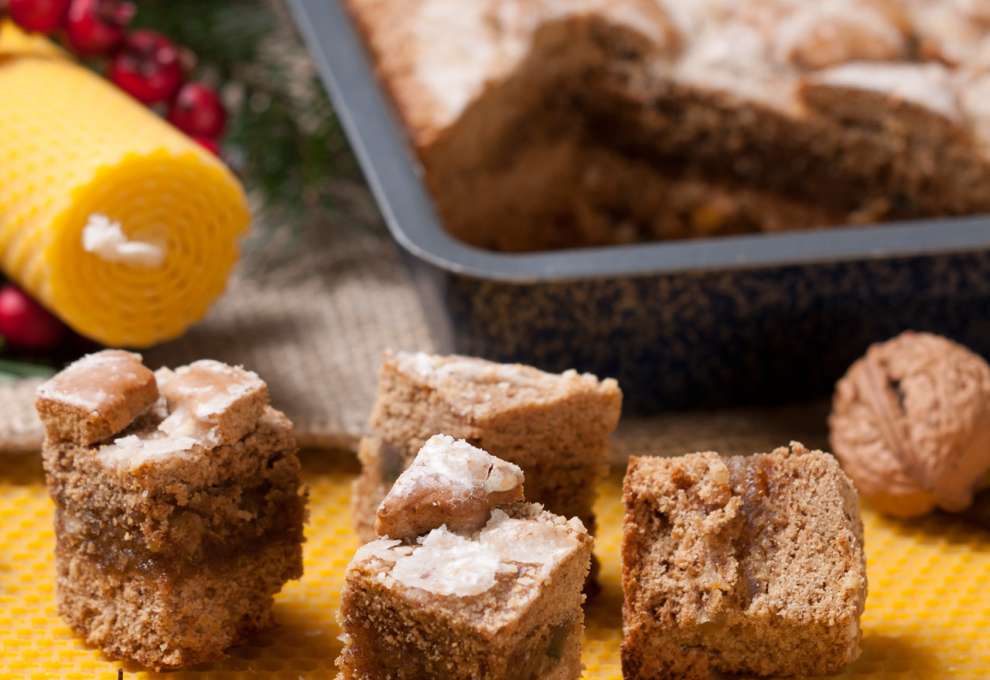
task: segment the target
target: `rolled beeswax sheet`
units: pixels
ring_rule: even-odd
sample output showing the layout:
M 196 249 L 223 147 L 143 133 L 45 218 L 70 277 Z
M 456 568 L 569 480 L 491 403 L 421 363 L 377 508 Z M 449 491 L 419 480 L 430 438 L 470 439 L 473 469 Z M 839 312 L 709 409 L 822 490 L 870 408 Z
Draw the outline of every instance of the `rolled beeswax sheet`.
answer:
M 0 263 L 6 273 L 78 332 L 106 345 L 144 347 L 180 335 L 188 326 L 203 317 L 212 302 L 221 294 L 238 256 L 238 239 L 251 220 L 243 190 L 228 169 L 207 151 L 109 83 L 37 39 L 25 38 L 9 24 L 0 24 Z

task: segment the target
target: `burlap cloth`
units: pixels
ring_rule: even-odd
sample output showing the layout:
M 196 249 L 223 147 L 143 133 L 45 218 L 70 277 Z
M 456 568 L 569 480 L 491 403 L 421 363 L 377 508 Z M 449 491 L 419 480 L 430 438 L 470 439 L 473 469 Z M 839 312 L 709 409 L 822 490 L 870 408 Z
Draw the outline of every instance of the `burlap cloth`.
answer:
M 366 199 L 359 219 L 352 208 L 345 218 L 329 216 L 303 227 L 260 230 L 245 245 L 245 255 L 226 292 L 207 317 L 182 338 L 143 352 L 149 365 L 180 365 L 204 356 L 250 367 L 268 381 L 274 405 L 287 413 L 294 422 L 301 447 L 351 450 L 362 432 L 374 395 L 378 363 L 383 349 L 435 350 L 426 314 L 396 246 L 376 220 Z M 669 454 L 700 450 L 740 453 L 766 450 L 794 439 L 815 447 L 825 445 L 825 405 L 815 404 L 772 409 L 746 409 L 666 414 L 654 418 L 624 421 L 615 438 L 614 456 L 619 459 L 631 452 Z M 42 431 L 32 408 L 36 380 L 0 384 L 0 454 L 38 451 Z

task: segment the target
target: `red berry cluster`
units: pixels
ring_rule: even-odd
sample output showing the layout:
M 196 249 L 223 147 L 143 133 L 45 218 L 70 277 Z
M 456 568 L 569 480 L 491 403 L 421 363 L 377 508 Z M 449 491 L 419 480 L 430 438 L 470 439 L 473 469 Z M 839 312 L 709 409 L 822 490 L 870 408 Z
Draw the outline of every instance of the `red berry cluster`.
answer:
M 49 350 L 55 348 L 66 335 L 67 331 L 63 323 L 20 289 L 12 285 L 8 284 L 0 287 L 0 335 L 12 346 L 26 349 L 41 350 Z
M 66 45 L 82 57 L 106 56 L 109 60 L 108 77 L 120 88 L 148 106 L 167 105 L 167 117 L 170 122 L 216 154 L 226 123 L 226 112 L 216 92 L 201 82 L 186 82 L 178 47 L 162 34 L 148 30 L 126 30 L 136 12 L 134 4 L 125 0 L 6 0 L 7 12 L 12 20 L 26 31 L 61 35 Z M 1 15 L 4 0 L 0 0 Z

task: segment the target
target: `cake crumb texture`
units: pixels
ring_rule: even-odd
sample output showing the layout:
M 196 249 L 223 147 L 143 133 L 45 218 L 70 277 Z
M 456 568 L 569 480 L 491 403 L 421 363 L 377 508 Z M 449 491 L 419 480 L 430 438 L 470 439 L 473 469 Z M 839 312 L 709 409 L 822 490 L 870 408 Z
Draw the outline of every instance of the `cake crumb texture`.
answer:
M 719 672 L 756 674 L 762 676 L 831 673 L 840 670 L 861 654 L 860 620 L 866 599 L 866 572 L 862 527 L 855 490 L 832 456 L 793 443 L 767 454 L 725 458 L 710 452 L 672 458 L 631 458 L 624 484 L 625 519 L 623 540 L 624 638 L 622 649 L 623 671 L 627 679 L 710 678 Z

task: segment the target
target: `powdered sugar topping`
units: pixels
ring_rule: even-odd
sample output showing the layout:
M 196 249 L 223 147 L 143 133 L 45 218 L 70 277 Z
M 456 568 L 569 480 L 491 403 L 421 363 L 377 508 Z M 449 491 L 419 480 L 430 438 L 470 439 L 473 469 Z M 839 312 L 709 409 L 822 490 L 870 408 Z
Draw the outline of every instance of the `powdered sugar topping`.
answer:
M 392 582 L 438 595 L 458 597 L 470 597 L 482 594 L 494 587 L 500 574 L 516 574 L 520 565 L 538 565 L 541 576 L 546 577 L 569 555 L 578 547 L 578 542 L 568 529 L 532 519 L 515 519 L 500 510 L 495 510 L 486 526 L 475 536 L 462 536 L 442 526 L 417 540 L 417 546 L 404 546 L 394 539 L 379 539 L 359 550 L 350 564 L 356 565 L 373 558 L 392 563 L 391 567 L 380 575 L 388 585 Z
M 893 60 L 901 58 L 906 48 L 906 38 L 894 23 L 878 9 L 863 3 L 849 0 L 834 0 L 830 2 L 819 2 L 803 4 L 780 23 L 775 36 L 775 56 L 777 60 L 803 68 L 818 69 L 856 60 Z
M 390 573 L 391 578 L 407 587 L 416 588 L 439 595 L 461 597 L 475 596 L 488 591 L 495 585 L 497 576 L 503 566 L 496 551 L 490 546 L 462 537 L 441 527 L 432 531 L 420 540 L 420 546 L 409 555 L 397 559 Z
M 401 370 L 427 380 L 439 381 L 454 380 L 513 383 L 521 380 L 525 377 L 524 367 L 510 364 L 500 364 L 472 358 L 456 356 L 442 357 L 419 352 L 413 353 L 399 352 L 396 357 L 397 363 Z
M 103 465 L 130 468 L 136 468 L 159 459 L 188 451 L 199 443 L 197 439 L 185 436 L 170 436 L 158 431 L 146 436 L 130 435 L 116 439 L 112 444 L 100 447 L 96 454 Z
M 435 435 L 429 439 L 417 455 L 415 462 L 396 480 L 390 495 L 414 494 L 424 487 L 440 487 L 469 492 L 474 490 L 495 491 L 507 491 L 523 483 L 523 472 L 518 466 L 500 459 L 461 440 L 457 440 L 447 435 Z
M 539 565 L 545 574 L 549 573 L 559 562 L 577 547 L 577 541 L 570 533 L 547 523 L 529 520 L 512 518 L 503 511 L 496 508 L 492 513 L 491 518 L 479 537 L 480 542 L 493 548 L 503 562 Z
M 135 434 L 119 438 L 111 444 L 102 446 L 98 451 L 99 459 L 106 464 L 137 469 L 143 465 L 194 449 L 210 449 L 220 444 L 217 422 L 236 401 L 254 390 L 265 388 L 264 384 L 255 373 L 211 360 L 201 360 L 175 370 L 160 368 L 154 374 L 161 396 L 150 408 L 151 418 L 160 420 L 157 425 Z
M 451 407 L 466 412 L 483 413 L 510 402 L 517 403 L 525 401 L 537 403 L 555 399 L 578 384 L 585 388 L 595 388 L 600 383 L 594 375 L 577 373 L 572 368 L 560 374 L 549 373 L 523 364 L 503 364 L 485 360 L 455 355 L 445 356 L 430 355 L 422 352 L 399 352 L 394 355 L 394 366 L 401 372 L 439 390 L 444 389 L 456 394 Z
M 381 538 L 372 541 L 360 547 L 356 552 L 352 560 L 352 564 L 357 564 L 372 558 L 377 558 L 393 562 L 401 555 L 391 550 L 402 543 L 396 539 Z

